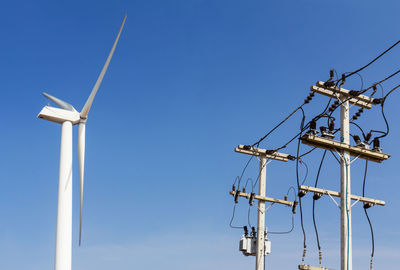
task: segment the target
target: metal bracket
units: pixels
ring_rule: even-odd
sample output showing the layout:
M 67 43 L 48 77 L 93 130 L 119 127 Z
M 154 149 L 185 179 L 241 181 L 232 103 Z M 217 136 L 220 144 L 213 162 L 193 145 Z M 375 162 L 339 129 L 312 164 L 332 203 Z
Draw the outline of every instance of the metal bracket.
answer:
M 354 158 L 352 158 L 354 159 L 350 161 L 349 164 L 351 164 L 355 161 L 361 156 L 359 155 L 357 156 Z
M 351 204 L 350 208 L 351 206 L 351 208 L 360 201 L 361 197 L 360 197 L 352 204 Z
M 333 156 L 337 161 L 340 165 L 340 161 L 333 152 L 332 150 L 329 150 Z M 336 151 L 339 155 L 340 155 L 340 153 Z M 335 148 L 335 150 L 336 150 L 336 149 Z
M 340 210 L 341 208 L 340 206 L 336 201 L 331 195 L 331 194 L 328 193 L 328 195 L 336 205 Z

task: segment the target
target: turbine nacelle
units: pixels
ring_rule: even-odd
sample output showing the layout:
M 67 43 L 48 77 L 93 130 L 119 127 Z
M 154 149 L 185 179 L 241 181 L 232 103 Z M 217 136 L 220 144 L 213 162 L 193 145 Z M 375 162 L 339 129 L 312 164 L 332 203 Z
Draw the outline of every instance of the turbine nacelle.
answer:
M 79 123 L 81 119 L 80 114 L 80 113 L 76 111 L 72 111 L 54 107 L 49 106 L 45 106 L 41 111 L 38 116 L 38 118 L 61 124 L 67 121 L 71 122 L 74 125 Z
M 70 104 L 60 99 L 46 93 L 43 93 L 44 96 L 54 103 L 60 107 L 60 108 L 53 107 L 49 106 L 45 106 L 39 114 L 38 117 L 39 118 L 53 122 L 59 123 L 61 124 L 67 121 L 71 122 L 74 125 L 80 123 L 80 113 L 76 111 L 76 109 Z

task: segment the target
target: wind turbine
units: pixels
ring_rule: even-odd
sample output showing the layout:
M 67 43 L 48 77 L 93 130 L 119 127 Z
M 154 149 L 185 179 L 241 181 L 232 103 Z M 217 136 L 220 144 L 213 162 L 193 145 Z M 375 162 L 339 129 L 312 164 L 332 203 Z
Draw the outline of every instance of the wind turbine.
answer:
M 72 126 L 77 124 L 79 125 L 78 136 L 78 156 L 80 175 L 80 210 L 79 245 L 81 244 L 83 193 L 84 175 L 85 143 L 85 128 L 87 117 L 93 102 L 95 96 L 100 86 L 114 52 L 126 19 L 125 15 L 117 36 L 103 68 L 85 104 L 80 113 L 76 111 L 73 106 L 64 101 L 45 93 L 42 94 L 61 108 L 45 106 L 38 115 L 38 117 L 46 120 L 62 124 L 61 131 L 61 139 L 59 177 L 58 198 L 57 226 L 56 241 L 55 266 L 55 270 L 71 270 L 72 236 Z

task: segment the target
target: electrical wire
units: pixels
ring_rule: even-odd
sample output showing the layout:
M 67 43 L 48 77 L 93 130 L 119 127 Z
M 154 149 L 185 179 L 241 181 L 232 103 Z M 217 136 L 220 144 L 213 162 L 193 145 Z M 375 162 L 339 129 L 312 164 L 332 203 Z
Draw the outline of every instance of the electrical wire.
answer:
M 355 74 L 359 76 L 361 83 L 361 85 L 360 89 L 363 89 L 364 85 L 364 81 L 362 76 L 357 72 Z
M 254 187 L 252 178 L 248 178 L 244 187 L 245 191 L 247 186 L 247 185 L 250 180 L 251 182 L 252 192 L 254 192 Z
M 352 121 L 349 123 L 352 124 L 356 126 L 361 132 L 364 139 L 366 138 L 366 136 L 362 128 L 357 124 Z
M 377 85 L 379 85 L 387 80 L 400 73 L 400 69 L 396 71 L 378 82 L 377 82 L 366 88 L 358 91 L 357 95 L 359 95 L 363 94 L 369 90 L 374 88 Z M 343 100 L 338 104 L 336 106 L 331 112 L 331 116 L 333 112 L 345 102 L 353 98 L 353 96 L 349 96 L 349 97 Z M 383 98 L 385 101 L 385 97 L 400 86 L 400 84 L 393 88 L 390 93 L 386 94 L 387 95 Z M 338 84 L 336 82 L 335 88 L 336 88 Z M 371 97 L 373 95 L 372 93 Z
M 252 146 L 258 145 L 265 139 L 274 131 L 281 125 L 285 122 L 295 113 L 299 110 L 301 109 L 303 112 L 303 117 L 304 115 L 304 110 L 301 108 L 306 104 L 310 102 L 314 94 L 312 92 L 307 98 L 303 103 L 303 104 L 298 107 L 290 114 L 283 120 L 277 125 L 272 129 L 265 135 L 255 143 Z M 326 107 L 323 112 L 314 118 L 313 117 L 313 121 L 314 119 L 318 120 L 325 112 L 329 106 L 330 102 L 332 98 L 330 98 Z M 288 144 L 295 139 L 298 135 L 296 135 L 296 136 L 283 146 L 279 148 L 276 150 L 274 151 L 278 151 L 278 150 L 286 147 L 287 145 Z M 307 128 L 308 123 L 305 128 Z
M 295 215 L 292 211 L 292 219 L 291 228 L 289 230 L 285 231 L 275 231 L 277 232 L 271 231 L 272 232 L 267 231 L 267 234 L 288 234 L 292 232 L 294 228 L 294 215 Z M 289 194 L 290 190 L 293 190 L 294 196 L 294 201 L 298 200 L 297 199 L 297 195 L 294 187 L 292 186 L 288 189 L 288 193 L 287 191 L 286 196 Z
M 233 211 L 231 219 L 229 224 L 231 228 L 236 229 L 242 229 L 243 227 L 236 226 L 232 225 L 233 219 L 234 221 L 236 206 L 237 205 L 235 202 L 233 209 Z
M 303 104 L 298 107 L 283 120 L 277 125 L 273 128 L 265 135 L 261 138 L 255 143 L 252 146 L 258 145 L 264 140 L 280 126 L 285 122 L 295 113 L 303 107 L 306 103 L 304 102 Z
M 329 106 L 332 99 L 333 98 L 330 98 L 326 106 L 322 112 L 316 116 L 305 125 L 303 124 L 303 128 L 296 135 L 283 145 L 280 147 L 273 150 L 275 152 L 287 147 L 288 143 L 289 144 L 299 136 L 306 129 L 307 129 L 311 121 L 316 121 L 323 117 L 332 117 L 330 116 L 325 114 Z M 305 103 L 294 110 L 289 116 L 275 127 L 257 142 L 253 144 L 253 146 L 258 144 L 268 136 L 279 126 L 284 122 L 297 111 L 301 109 L 303 114 L 303 123 L 305 119 L 304 111 L 301 107 L 305 105 Z
M 317 149 L 317 147 L 313 147 L 312 149 L 300 155 L 299 158 L 303 158 L 302 157 L 307 155 L 312 152 L 316 149 Z
M 377 137 L 379 139 L 385 137 L 389 134 L 389 125 L 385 115 L 384 108 L 384 103 L 382 103 L 381 106 L 381 110 L 382 116 L 385 122 L 386 126 L 386 132 L 383 132 L 385 133 Z
M 274 150 L 274 151 L 278 151 L 284 148 L 299 136 L 306 129 L 307 129 L 311 121 L 315 121 L 319 120 L 322 117 L 328 117 L 329 120 L 332 116 L 333 112 L 345 102 L 354 97 L 350 96 L 349 97 L 343 100 L 338 104 L 335 107 L 330 113 L 329 115 L 325 115 L 327 109 L 328 109 L 330 102 L 332 98 L 330 98 L 327 105 L 323 111 L 318 115 L 316 116 L 309 122 L 305 125 L 303 129 L 292 138 L 286 143 L 280 147 L 275 149 Z M 362 94 L 371 89 L 376 85 L 378 85 L 382 83 L 396 75 L 400 73 L 400 69 L 386 77 L 378 82 L 377 82 L 366 88 L 359 91 L 358 95 Z M 384 99 L 391 93 L 400 86 L 400 84 L 387 93 Z M 336 83 L 335 88 L 337 87 L 340 80 L 339 78 Z M 358 71 L 353 72 L 354 74 L 358 73 L 358 72 L 363 69 L 359 69 Z M 294 111 L 296 111 L 303 108 L 301 106 Z M 351 73 L 351 75 L 347 75 L 347 77 L 346 78 L 352 75 Z M 270 133 L 266 135 L 268 135 L 272 132 L 268 132 Z M 362 83 L 363 85 L 363 80 Z
M 330 98 L 325 108 L 324 109 L 320 114 L 316 116 L 305 125 L 304 124 L 305 117 L 304 112 L 304 111 L 301 107 L 303 114 L 303 126 L 300 130 L 300 132 L 296 134 L 296 135 L 283 145 L 280 147 L 273 150 L 275 152 L 287 147 L 290 143 L 302 134 L 309 126 L 312 121 L 316 121 L 323 117 L 330 117 L 327 115 L 325 115 L 326 111 L 328 108 L 332 99 L 333 98 Z
M 240 183 L 243 176 L 247 168 L 254 156 L 252 155 L 247 162 L 244 168 L 243 169 L 241 174 L 238 180 L 238 191 L 240 188 Z M 236 179 L 235 182 L 236 184 Z
M 299 160 L 300 164 L 302 164 L 304 167 L 305 165 L 306 171 L 305 175 L 301 184 L 302 185 L 304 184 L 306 180 L 308 175 L 308 170 L 309 172 L 307 164 L 301 159 Z
M 246 164 L 246 166 L 244 168 L 240 177 L 238 175 L 235 179 L 233 185 L 234 187 L 237 181 L 238 183 L 239 181 L 237 190 L 241 189 L 240 188 L 240 181 L 243 176 L 244 173 L 251 160 L 253 156 L 251 156 L 251 157 Z M 234 220 L 236 208 L 237 203 L 234 203 L 234 205 L 231 219 L 229 225 L 231 228 L 238 229 L 242 229 L 242 227 L 240 227 L 232 225 L 233 220 Z M 252 183 L 254 181 L 250 178 L 248 178 L 246 182 L 245 189 L 247 185 L 247 184 L 249 181 L 249 179 Z M 253 191 L 253 188 L 252 189 Z M 249 216 L 249 213 L 248 214 Z
M 395 90 L 400 87 L 400 84 L 396 86 L 389 91 L 383 98 L 384 102 L 388 96 Z M 400 70 L 399 71 L 400 73 Z
M 400 87 L 400 84 L 398 84 L 398 85 L 394 87 L 382 98 L 381 109 L 382 116 L 385 122 L 386 128 L 386 132 L 383 132 L 383 134 L 377 137 L 379 139 L 387 136 L 388 135 L 390 130 L 389 125 L 387 119 L 385 115 L 384 108 L 385 103 L 387 98 L 392 92 Z M 380 131 L 376 131 L 374 132 L 378 132 Z
M 302 201 L 300 195 L 299 197 L 299 205 L 301 222 L 301 226 L 303 234 L 303 250 L 302 263 L 304 263 L 304 261 L 306 253 L 306 233 L 304 227 L 303 218 L 302 205 Z M 299 190 L 300 185 L 299 178 L 299 172 L 298 168 L 299 162 L 300 142 L 300 139 L 298 139 L 297 151 L 296 160 L 296 177 L 298 192 Z M 304 122 L 305 118 L 304 111 L 301 112 L 303 112 L 303 116 L 300 127 L 300 138 L 304 127 Z
M 267 232 L 267 234 L 288 234 L 292 232 L 294 228 L 294 214 L 292 214 L 291 227 L 288 231 L 284 231 L 280 232 L 276 231 L 277 232 L 271 231 L 272 232 Z
M 344 78 L 347 78 L 361 71 L 372 64 L 373 63 L 389 51 L 393 48 L 400 43 L 400 40 L 399 40 L 375 58 L 371 61 L 362 67 L 354 71 L 349 74 L 344 76 Z M 341 80 L 340 78 L 339 80 Z
M 249 228 L 253 227 L 252 226 L 250 221 L 251 209 L 252 204 L 249 203 L 248 212 L 248 216 L 247 216 Z M 244 188 L 246 188 L 249 181 L 251 181 L 251 186 L 252 188 L 251 193 L 255 192 L 254 191 L 254 189 L 253 180 L 251 178 L 247 178 L 249 179 L 246 182 L 246 184 Z
M 249 203 L 248 211 L 248 215 L 247 219 L 248 217 L 248 222 L 249 228 L 253 227 L 251 225 L 250 218 L 251 210 L 251 206 Z
M 258 182 L 260 178 L 261 172 L 261 171 L 267 164 L 268 160 L 266 160 L 266 161 L 260 169 L 257 177 L 256 180 L 253 185 L 252 189 L 254 190 L 256 185 L 257 185 Z
M 312 216 L 313 220 L 314 228 L 316 236 L 317 245 L 319 253 L 319 264 L 321 267 L 322 261 L 322 253 L 320 244 L 318 231 L 315 218 L 315 204 L 316 200 L 314 198 L 313 201 Z M 321 169 L 327 152 L 327 150 L 325 150 L 321 159 L 316 178 L 314 187 L 317 187 L 318 182 Z
M 354 97 L 351 94 L 349 97 L 343 100 L 339 100 L 341 101 L 333 108 L 332 109 L 329 115 L 331 117 L 335 110 L 341 106 L 341 105 L 349 100 Z M 363 93 L 368 90 L 363 91 L 364 82 L 362 76 L 357 72 L 353 74 L 357 74 L 360 78 L 361 82 L 361 86 L 359 92 L 361 92 L 357 95 L 360 95 L 362 91 Z M 338 85 L 338 81 L 335 86 L 335 90 L 336 89 Z M 371 88 L 366 88 L 369 89 Z M 372 86 L 371 87 L 372 89 Z
M 372 244 L 371 251 L 370 268 L 370 270 L 372 270 L 373 263 L 374 249 L 374 233 L 371 221 L 367 212 L 367 210 L 364 206 L 364 211 L 368 222 L 369 224 L 371 235 L 371 246 Z M 365 189 L 366 179 L 368 164 L 368 160 L 366 160 L 365 167 L 363 183 L 363 190 L 362 195 L 364 198 L 365 194 Z

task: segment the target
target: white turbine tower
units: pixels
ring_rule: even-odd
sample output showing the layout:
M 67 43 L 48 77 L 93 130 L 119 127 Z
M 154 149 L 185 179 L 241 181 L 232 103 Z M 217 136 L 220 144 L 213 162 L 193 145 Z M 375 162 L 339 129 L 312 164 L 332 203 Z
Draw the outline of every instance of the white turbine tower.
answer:
M 114 52 L 117 44 L 126 19 L 125 15 L 117 36 L 103 68 L 81 112 L 77 112 L 73 106 L 57 98 L 45 93 L 42 94 L 60 107 L 60 108 L 45 106 L 38 115 L 38 117 L 46 120 L 62 124 L 61 133 L 60 163 L 59 172 L 58 205 L 55 262 L 55 270 L 71 270 L 72 237 L 72 126 L 79 123 L 78 140 L 78 155 L 80 175 L 80 216 L 79 239 L 79 246 L 81 243 L 82 218 L 84 172 L 85 142 L 85 128 L 87 117 L 95 96 L 100 86 Z

